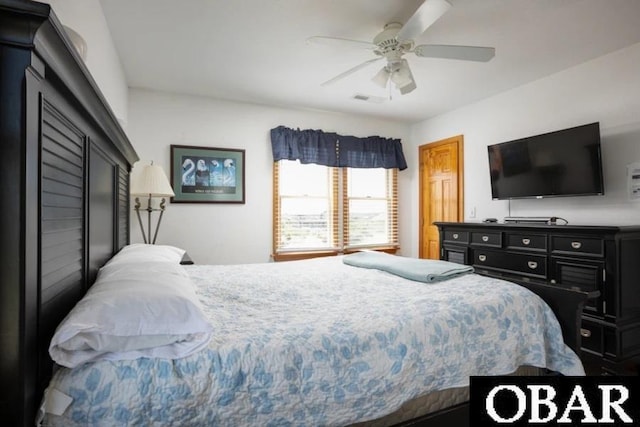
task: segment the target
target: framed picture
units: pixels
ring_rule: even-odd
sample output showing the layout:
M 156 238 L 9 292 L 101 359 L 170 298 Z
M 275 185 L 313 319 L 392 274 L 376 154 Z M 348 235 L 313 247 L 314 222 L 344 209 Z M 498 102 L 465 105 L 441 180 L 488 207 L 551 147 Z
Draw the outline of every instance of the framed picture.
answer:
M 171 145 L 171 182 L 175 195 L 171 200 L 174 203 L 245 203 L 245 150 L 179 145 Z

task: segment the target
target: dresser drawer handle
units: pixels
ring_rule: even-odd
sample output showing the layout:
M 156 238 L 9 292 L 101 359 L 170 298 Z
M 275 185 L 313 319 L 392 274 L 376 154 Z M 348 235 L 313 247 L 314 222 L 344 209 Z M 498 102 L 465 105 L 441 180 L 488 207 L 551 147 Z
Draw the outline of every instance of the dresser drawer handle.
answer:
M 456 233 L 455 233 L 452 235 L 453 239 L 458 239 L 459 237 L 460 236 Z
M 571 242 L 571 244 L 572 248 L 576 249 L 580 249 L 582 245 L 582 243 L 578 241 L 573 241 L 575 242 Z
M 590 338 L 591 336 L 591 331 L 587 329 L 581 328 L 580 331 L 580 335 L 585 338 Z
M 489 239 L 489 237 L 487 236 L 482 236 L 482 240 L 483 242 L 487 242 Z
M 483 262 L 486 261 L 486 255 L 479 255 L 478 257 L 479 261 Z
M 526 238 L 524 238 L 523 237 L 522 242 L 525 245 L 529 245 L 530 243 L 530 239 Z
M 536 269 L 538 265 L 538 263 L 534 261 L 529 261 L 528 264 L 529 268 L 532 269 Z

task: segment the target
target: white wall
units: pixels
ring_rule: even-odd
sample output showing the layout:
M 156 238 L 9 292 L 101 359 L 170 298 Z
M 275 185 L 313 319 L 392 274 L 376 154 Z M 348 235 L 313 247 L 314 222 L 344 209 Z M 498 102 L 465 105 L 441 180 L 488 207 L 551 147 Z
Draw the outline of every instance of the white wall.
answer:
M 85 63 L 91 74 L 121 125 L 126 129 L 126 125 L 128 117 L 128 88 L 124 72 L 103 13 L 99 0 L 40 0 L 51 5 L 56 15 L 62 24 L 71 28 L 83 37 L 87 44 L 87 57 Z
M 269 130 L 279 125 L 304 129 L 311 128 L 358 136 L 378 135 L 408 140 L 409 128 L 407 124 L 339 114 L 285 109 L 149 91 L 134 89 L 129 93 L 129 136 L 142 161 L 153 161 L 164 168 L 168 176 L 170 169 L 170 145 L 188 145 L 242 149 L 246 150 L 246 204 L 169 204 L 164 216 L 157 240 L 157 244 L 170 244 L 185 248 L 196 262 L 206 264 L 226 264 L 256 262 L 268 262 L 272 251 L 272 159 Z M 410 182 L 407 170 L 399 173 L 399 202 L 401 206 L 407 205 L 405 188 L 409 188 Z M 142 242 L 138 221 L 133 214 L 131 224 L 132 242 Z M 408 242 L 413 238 L 408 233 L 410 229 L 400 226 L 400 243 Z M 401 225 L 411 221 L 411 212 L 401 208 L 400 217 Z M 405 149 L 406 160 L 412 163 L 411 154 Z M 134 174 L 140 170 L 136 166 Z
M 640 160 L 640 43 L 632 46 L 479 102 L 412 126 L 411 135 L 411 147 L 406 146 L 404 151 L 413 153 L 420 145 L 460 134 L 464 134 L 465 192 L 465 221 L 478 221 L 487 217 L 503 218 L 507 216 L 555 216 L 566 218 L 571 224 L 614 225 L 640 224 L 640 203 L 629 201 L 626 192 L 626 165 Z M 605 196 L 558 198 L 535 200 L 492 201 L 486 147 L 492 144 L 596 121 L 600 121 L 605 189 Z M 410 188 L 412 204 L 409 208 L 417 219 L 418 182 L 416 156 L 411 156 L 410 169 L 414 171 Z M 411 234 L 417 236 L 417 220 L 413 218 L 408 225 L 413 228 Z M 407 250 L 413 255 L 417 254 L 417 238 Z M 476 207 L 476 218 L 470 218 L 470 210 Z

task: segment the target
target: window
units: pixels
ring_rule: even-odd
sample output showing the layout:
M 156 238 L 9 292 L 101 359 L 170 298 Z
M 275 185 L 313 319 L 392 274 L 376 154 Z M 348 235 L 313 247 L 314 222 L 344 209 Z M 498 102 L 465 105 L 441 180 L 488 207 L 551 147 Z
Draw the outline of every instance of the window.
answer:
M 397 169 L 336 168 L 312 164 L 302 164 L 297 161 L 281 160 L 274 164 L 274 256 L 276 260 L 292 259 L 318 255 L 329 255 L 358 248 L 394 249 L 398 247 L 397 226 Z
M 345 213 L 347 228 L 347 247 L 379 245 L 391 245 L 397 243 L 396 223 L 397 219 L 395 170 L 376 169 L 345 168 L 347 179 L 347 190 L 346 194 L 347 200 Z

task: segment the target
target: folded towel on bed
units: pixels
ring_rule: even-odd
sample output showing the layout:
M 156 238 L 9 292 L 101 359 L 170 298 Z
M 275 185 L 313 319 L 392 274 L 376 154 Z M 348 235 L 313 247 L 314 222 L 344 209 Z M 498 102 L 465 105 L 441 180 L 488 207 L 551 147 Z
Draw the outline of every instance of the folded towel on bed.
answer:
M 449 279 L 465 274 L 473 272 L 473 267 L 446 261 L 425 259 L 412 258 L 393 255 L 382 252 L 368 251 L 362 251 L 342 257 L 345 264 L 357 267 L 377 269 L 411 280 L 429 283 L 437 282 Z

